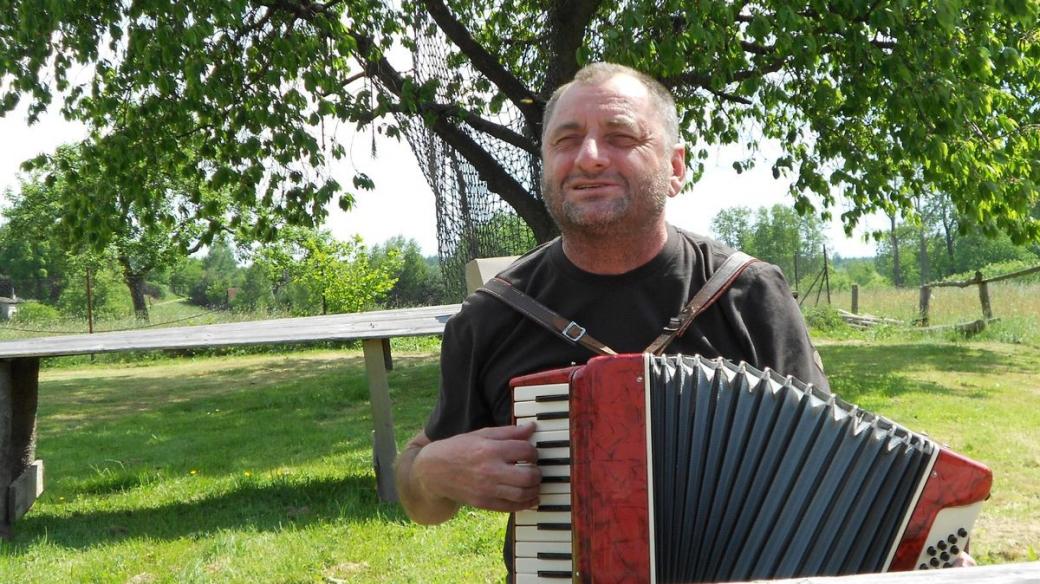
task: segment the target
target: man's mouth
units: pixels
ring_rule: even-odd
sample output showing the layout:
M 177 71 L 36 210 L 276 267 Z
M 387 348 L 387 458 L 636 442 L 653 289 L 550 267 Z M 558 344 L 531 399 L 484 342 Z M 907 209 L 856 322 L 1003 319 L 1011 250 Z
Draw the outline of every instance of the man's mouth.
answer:
M 574 184 L 570 187 L 575 190 L 585 190 L 605 188 L 614 186 L 614 183 L 600 182 L 593 183 L 580 183 Z

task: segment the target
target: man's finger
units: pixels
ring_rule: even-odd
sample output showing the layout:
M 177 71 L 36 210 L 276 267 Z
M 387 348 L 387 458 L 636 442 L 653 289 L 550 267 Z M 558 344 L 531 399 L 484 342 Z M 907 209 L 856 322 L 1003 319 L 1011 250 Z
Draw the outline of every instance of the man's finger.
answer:
M 523 424 L 512 426 L 504 426 L 483 428 L 474 432 L 475 434 L 488 439 L 505 440 L 527 440 L 533 433 L 535 429 L 535 424 L 529 422 Z

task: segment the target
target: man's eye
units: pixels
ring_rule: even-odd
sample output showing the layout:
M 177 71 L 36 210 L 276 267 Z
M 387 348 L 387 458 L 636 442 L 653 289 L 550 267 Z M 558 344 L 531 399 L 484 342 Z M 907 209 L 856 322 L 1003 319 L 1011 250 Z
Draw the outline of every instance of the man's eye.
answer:
M 611 144 L 619 146 L 630 146 L 635 145 L 638 141 L 638 137 L 628 134 L 613 134 L 607 137 Z
M 559 137 L 555 140 L 554 144 L 558 146 L 572 146 L 577 144 L 581 142 L 581 137 L 576 135 L 567 135 Z

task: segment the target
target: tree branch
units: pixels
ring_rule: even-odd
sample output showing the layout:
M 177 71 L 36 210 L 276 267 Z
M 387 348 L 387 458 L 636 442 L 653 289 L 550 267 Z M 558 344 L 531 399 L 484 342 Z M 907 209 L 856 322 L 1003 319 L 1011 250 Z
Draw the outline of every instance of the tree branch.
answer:
M 518 213 L 521 218 L 531 227 L 539 241 L 545 241 L 554 235 L 555 228 L 542 202 L 526 189 L 483 148 L 459 127 L 449 122 L 445 116 L 436 116 L 429 126 L 434 133 L 466 159 L 474 168 L 490 190 L 497 194 Z M 394 69 L 383 55 L 371 60 L 374 47 L 372 39 L 364 35 L 355 35 L 360 60 L 368 74 L 395 95 L 400 96 L 403 90 L 404 81 L 400 73 Z
M 752 100 L 736 95 L 718 90 L 714 90 L 709 88 L 704 88 L 717 97 L 723 100 L 730 101 L 744 105 L 749 106 L 753 104 Z
M 540 119 L 542 107 L 536 103 L 537 97 L 518 78 L 501 66 L 498 60 L 476 41 L 465 28 L 450 12 L 446 5 L 441 0 L 422 0 L 428 12 L 441 30 L 469 59 L 472 65 L 498 88 L 521 112 L 527 120 Z
M 492 122 L 454 105 L 436 104 L 422 106 L 425 110 L 456 118 L 477 130 L 517 147 L 536 156 L 540 155 L 539 146 L 532 140 L 520 134 L 505 126 Z

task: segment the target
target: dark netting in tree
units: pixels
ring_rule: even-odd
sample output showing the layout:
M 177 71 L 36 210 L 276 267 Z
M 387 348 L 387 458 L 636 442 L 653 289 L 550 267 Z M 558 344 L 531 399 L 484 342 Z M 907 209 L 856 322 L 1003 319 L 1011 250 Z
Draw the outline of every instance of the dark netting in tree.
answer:
M 398 120 L 436 199 L 439 256 L 446 284 L 451 294 L 460 299 L 465 295 L 464 266 L 470 259 L 520 254 L 536 244 L 532 231 L 507 203 L 489 189 L 474 167 L 456 150 L 419 119 L 399 116 Z M 414 78 L 420 85 L 432 80 L 438 81 L 436 103 L 455 104 L 460 96 L 451 94 L 451 80 L 475 84 L 481 75 L 467 62 L 448 52 L 450 41 L 423 16 L 418 16 L 414 28 L 424 32 L 417 34 L 413 51 Z M 534 197 L 540 196 L 538 181 L 540 162 L 536 155 L 476 130 L 465 124 L 458 125 Z M 508 100 L 504 100 L 497 114 L 488 119 L 521 134 L 529 134 L 520 113 Z M 490 102 L 494 94 L 490 89 L 485 97 Z

